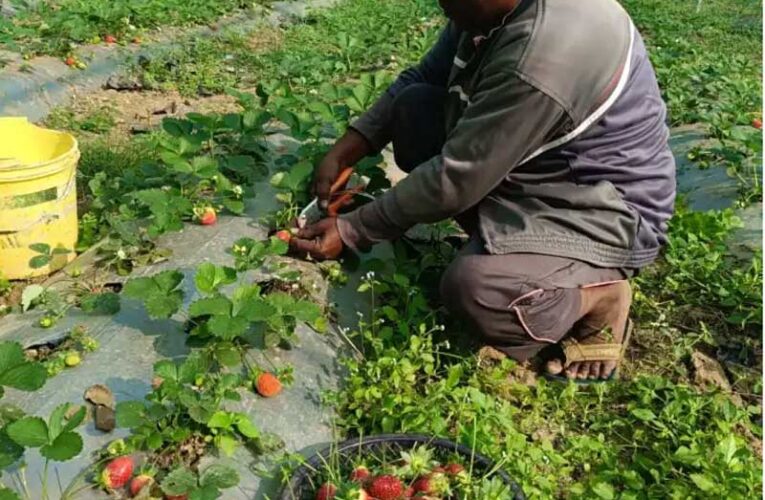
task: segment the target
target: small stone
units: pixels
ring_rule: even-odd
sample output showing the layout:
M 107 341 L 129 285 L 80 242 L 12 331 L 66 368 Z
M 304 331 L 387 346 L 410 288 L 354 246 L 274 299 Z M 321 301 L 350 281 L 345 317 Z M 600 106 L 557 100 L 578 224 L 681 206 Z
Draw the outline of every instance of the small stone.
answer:
M 130 129 L 130 133 L 134 135 L 139 135 L 151 133 L 150 132 L 154 129 L 150 126 L 136 123 L 136 124 L 131 125 Z
M 99 430 L 106 432 L 110 432 L 116 427 L 115 411 L 111 408 L 101 405 L 97 405 L 95 408 L 95 413 L 94 417 L 95 423 L 95 427 Z
M 153 110 L 152 113 L 154 115 L 172 115 L 176 114 L 177 110 L 177 104 L 174 100 L 172 102 L 160 108 Z
M 104 385 L 100 384 L 95 384 L 86 390 L 84 397 L 85 400 L 95 405 L 101 405 L 113 409 L 115 408 L 115 401 L 114 396 L 110 389 Z
M 105 89 L 111 89 L 119 91 L 137 91 L 143 89 L 143 85 L 139 79 L 133 76 L 123 75 L 111 75 L 105 85 Z

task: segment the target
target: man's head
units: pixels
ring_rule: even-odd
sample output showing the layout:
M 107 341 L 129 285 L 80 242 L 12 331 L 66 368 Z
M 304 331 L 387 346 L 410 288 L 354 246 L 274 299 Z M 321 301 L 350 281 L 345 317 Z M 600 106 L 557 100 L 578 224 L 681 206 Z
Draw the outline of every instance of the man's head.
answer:
M 491 29 L 500 23 L 503 17 L 515 7 L 522 0 L 438 0 L 447 17 L 453 21 L 457 26 L 472 33 L 478 34 L 483 33 Z

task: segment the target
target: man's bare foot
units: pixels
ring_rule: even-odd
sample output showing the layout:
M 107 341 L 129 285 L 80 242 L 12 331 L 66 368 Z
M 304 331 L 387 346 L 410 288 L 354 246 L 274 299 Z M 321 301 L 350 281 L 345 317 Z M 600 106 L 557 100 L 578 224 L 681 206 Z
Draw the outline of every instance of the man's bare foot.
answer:
M 627 281 L 596 287 L 581 289 L 582 304 L 580 309 L 582 317 L 569 335 L 583 345 L 594 344 L 622 344 L 628 320 L 629 309 L 631 304 L 631 288 Z M 564 373 L 567 378 L 572 379 L 588 380 L 607 379 L 612 375 L 617 367 L 617 361 L 608 360 L 598 361 L 572 362 L 566 367 L 562 359 L 554 359 L 547 362 L 546 369 L 549 374 L 560 375 Z

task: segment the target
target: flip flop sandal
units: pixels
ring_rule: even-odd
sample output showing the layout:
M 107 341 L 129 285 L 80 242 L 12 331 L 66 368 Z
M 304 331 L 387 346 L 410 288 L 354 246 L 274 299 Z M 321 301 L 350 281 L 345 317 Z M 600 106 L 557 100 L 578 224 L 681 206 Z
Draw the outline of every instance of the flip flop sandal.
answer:
M 619 363 L 623 358 L 630 341 L 633 328 L 633 321 L 628 318 L 622 343 L 583 344 L 572 338 L 564 340 L 560 343 L 565 360 L 563 372 L 574 362 L 596 362 L 613 361 L 617 362 L 617 366 L 606 379 L 586 379 L 570 378 L 564 375 L 544 374 L 545 378 L 552 381 L 567 383 L 571 381 L 579 385 L 587 385 L 608 382 L 614 380 L 618 375 Z

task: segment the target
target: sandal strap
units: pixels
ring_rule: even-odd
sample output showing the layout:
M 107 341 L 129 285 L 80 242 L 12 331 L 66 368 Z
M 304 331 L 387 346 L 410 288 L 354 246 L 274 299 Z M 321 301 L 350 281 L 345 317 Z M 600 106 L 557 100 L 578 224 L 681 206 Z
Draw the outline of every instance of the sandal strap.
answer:
M 560 343 L 564 352 L 566 366 L 576 362 L 611 361 L 620 361 L 622 357 L 623 344 L 619 343 L 587 344 L 583 344 L 573 339 L 567 339 Z
M 625 334 L 622 343 L 583 344 L 572 338 L 565 339 L 560 344 L 563 350 L 565 361 L 564 366 L 566 367 L 575 362 L 612 361 L 620 362 L 623 357 L 631 338 L 634 323 L 628 318 L 625 330 Z

